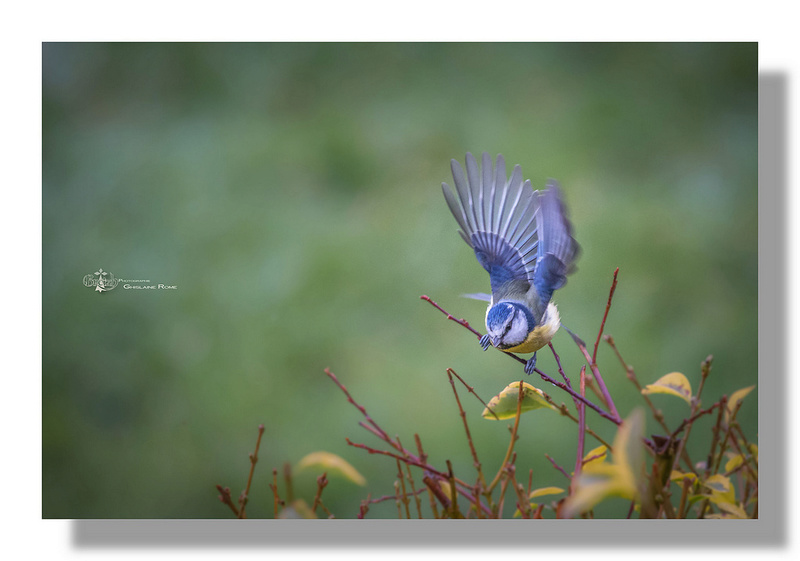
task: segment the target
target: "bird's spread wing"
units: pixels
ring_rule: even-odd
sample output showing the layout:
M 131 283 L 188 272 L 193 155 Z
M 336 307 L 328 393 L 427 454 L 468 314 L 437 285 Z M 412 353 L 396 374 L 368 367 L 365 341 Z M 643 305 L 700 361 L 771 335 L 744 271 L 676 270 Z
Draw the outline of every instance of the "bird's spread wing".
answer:
M 572 229 L 565 213 L 558 186 L 553 182 L 543 194 L 533 190 L 529 179 L 523 182 L 520 165 L 514 166 L 510 179 L 506 177 L 505 161 L 502 155 L 498 155 L 493 170 L 491 156 L 483 152 L 481 169 L 471 153 L 466 154 L 466 175 L 457 161 L 450 161 L 455 185 L 455 192 L 446 183 L 442 184 L 445 198 L 461 229 L 458 233 L 474 251 L 479 262 L 489 273 L 493 296 L 513 285 L 519 290 L 526 291 L 532 283 L 539 293 L 541 301 L 546 305 L 555 289 L 563 286 L 577 251 L 577 244 L 572 237 Z
M 554 180 L 548 180 L 547 189 L 540 194 L 540 209 L 536 216 L 537 220 L 537 231 L 540 239 L 537 251 L 537 259 L 533 281 L 541 302 L 549 301 L 554 291 L 562 287 L 566 283 L 567 275 L 574 271 L 574 262 L 580 249 L 572 234 L 572 226 L 567 216 L 566 209 L 562 199 L 559 184 Z

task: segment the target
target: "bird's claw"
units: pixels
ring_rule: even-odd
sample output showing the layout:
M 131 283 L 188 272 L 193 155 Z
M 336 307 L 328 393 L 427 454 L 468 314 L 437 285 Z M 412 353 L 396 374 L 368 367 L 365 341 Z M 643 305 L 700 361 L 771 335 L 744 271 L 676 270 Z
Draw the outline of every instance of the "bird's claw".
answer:
M 480 344 L 484 351 L 485 351 L 489 348 L 490 344 L 490 337 L 487 333 L 480 338 Z
M 525 373 L 529 375 L 533 373 L 535 369 L 536 363 L 536 354 L 534 351 L 534 355 L 526 362 L 524 369 Z

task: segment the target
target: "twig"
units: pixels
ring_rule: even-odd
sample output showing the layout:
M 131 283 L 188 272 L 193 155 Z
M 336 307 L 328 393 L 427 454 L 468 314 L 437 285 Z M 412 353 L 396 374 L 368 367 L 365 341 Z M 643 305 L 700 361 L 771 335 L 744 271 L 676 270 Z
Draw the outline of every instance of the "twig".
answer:
M 389 437 L 387 433 L 368 415 L 365 408 L 355 401 L 345 387 L 331 371 L 327 368 L 323 371 L 342 391 L 346 396 L 349 402 L 360 411 L 370 425 L 361 424 L 373 433 L 400 453 L 399 454 L 377 449 L 361 444 L 355 443 L 346 438 L 346 441 L 349 445 L 366 450 L 372 454 L 380 454 L 389 456 L 411 465 L 414 465 L 432 473 L 444 479 L 449 477 L 426 463 L 421 462 L 420 459 L 412 454 L 396 441 Z M 456 486 L 458 492 L 470 499 L 470 495 L 460 487 Z M 472 490 L 472 487 L 464 482 L 456 479 L 459 485 L 463 486 L 464 488 Z M 481 508 L 490 513 L 491 511 L 484 505 L 479 503 Z
M 601 374 L 597 365 L 589 354 L 584 341 L 578 337 L 575 333 L 564 327 L 589 363 L 590 368 L 598 385 L 604 400 L 614 420 L 618 421 L 617 425 L 622 422 L 609 391 L 605 384 Z
M 462 406 L 453 380 L 454 370 L 447 368 L 448 378 L 450 382 L 464 427 L 475 467 L 477 471 L 480 485 L 485 486 L 485 481 L 481 466 L 471 435 L 467 421 L 465 412 Z
M 442 308 L 435 302 L 431 298 L 426 295 L 423 295 L 419 298 L 428 302 L 444 314 L 446 315 L 447 319 L 455 322 L 469 330 L 479 338 L 483 335 L 471 327 L 469 323 L 464 319 L 457 319 Z
M 607 335 L 602 338 L 610 345 L 626 373 L 627 378 L 633 383 L 637 390 L 649 407 L 655 419 L 666 433 L 670 433 L 670 430 L 664 419 L 663 413 L 656 407 L 647 395 L 642 393 L 642 387 L 635 373 L 633 367 L 626 363 L 617 347 L 613 338 L 611 335 Z M 681 452 L 681 457 L 690 471 L 698 475 L 695 469 L 694 464 L 684 447 Z
M 453 370 L 449 369 L 452 373 L 467 389 L 471 393 L 477 398 L 482 405 L 492 413 L 496 420 L 500 420 L 496 413 L 492 409 L 488 407 L 487 403 L 475 392 L 473 387 L 469 385 Z
M 291 473 L 291 466 L 288 462 L 283 465 L 283 472 L 286 485 L 287 489 L 287 500 L 290 504 L 294 501 L 293 491 L 293 487 Z
M 414 496 L 415 502 L 419 520 L 423 518 L 421 511 L 421 505 L 419 497 L 415 488 L 415 485 L 409 463 L 405 463 L 407 474 L 406 476 L 408 480 L 412 490 L 411 494 Z M 398 444 L 400 442 L 399 437 L 397 437 Z
M 690 417 L 683 420 L 679 426 L 671 433 L 669 438 L 672 440 L 676 439 L 678 434 L 683 431 L 686 427 L 690 425 L 699 418 L 707 414 L 709 414 L 716 408 L 721 406 L 721 401 L 712 405 L 708 408 L 704 410 L 699 411 Z
M 571 480 L 570 487 L 572 488 L 574 483 L 581 472 L 583 464 L 585 433 L 585 406 L 582 404 L 578 404 L 578 413 L 579 417 L 578 430 L 578 441 L 576 462 L 574 472 L 574 476 Z M 586 367 L 585 365 L 581 368 L 580 375 L 580 388 L 581 394 L 585 394 L 586 386 Z
M 678 515 L 680 519 L 685 519 L 687 512 L 687 499 L 689 491 L 693 484 L 690 478 L 687 477 L 683 479 L 682 486 L 682 491 L 678 509 Z
M 400 497 L 401 495 L 399 482 L 395 481 L 393 486 L 395 490 L 395 502 L 397 507 L 398 513 L 398 519 L 402 519 L 401 501 Z
M 410 519 L 411 518 L 409 506 L 409 502 L 407 493 L 405 485 L 405 480 L 402 468 L 401 462 L 397 460 L 398 477 L 402 491 L 402 495 L 401 499 L 405 507 L 406 519 Z
M 239 510 L 234 504 L 231 497 L 230 488 L 228 487 L 223 487 L 217 483 L 216 487 L 220 494 L 219 499 L 230 508 L 237 517 L 239 517 Z
M 311 510 L 315 513 L 317 508 L 321 501 L 321 495 L 324 488 L 328 483 L 326 472 L 322 472 L 324 473 L 317 478 L 317 489 L 316 494 L 314 498 L 313 505 Z
M 511 479 L 511 483 L 517 495 L 517 499 L 518 509 L 522 518 L 527 519 L 531 518 L 531 511 L 530 502 L 528 496 L 525 492 L 523 485 L 518 483 L 515 476 L 516 468 L 514 464 L 508 466 L 509 479 Z
M 352 397 L 347 389 L 329 369 L 325 367 L 324 372 L 334 382 L 345 395 L 350 403 L 360 411 L 370 425 L 375 429 L 382 439 L 394 446 L 394 444 L 389 436 L 374 421 L 367 413 L 365 408 L 356 402 Z
M 274 500 L 274 518 L 277 519 L 278 517 L 278 511 L 280 500 L 277 488 L 277 469 L 273 468 L 273 482 L 269 485 L 273 492 Z
M 263 424 L 258 426 L 258 435 L 254 453 L 249 455 L 251 466 L 245 490 L 239 498 L 239 502 L 241 507 L 238 517 L 242 519 L 246 518 L 245 508 L 248 501 L 249 495 L 255 467 L 258 460 L 258 453 L 263 433 L 265 429 Z
M 617 416 L 607 413 L 598 406 L 584 397 L 565 384 L 557 381 L 546 374 L 537 368 L 533 370 L 544 380 L 560 388 L 570 394 L 573 398 L 578 399 L 595 411 L 602 417 L 607 419 L 617 425 L 621 424 L 621 419 Z M 419 298 L 428 302 L 441 312 L 447 316 L 447 318 L 461 325 L 480 338 L 481 334 L 469 325 L 469 323 L 462 319 L 457 319 L 447 312 L 427 296 L 424 295 Z M 522 364 L 527 364 L 526 360 L 512 353 L 500 351 L 504 354 Z
M 415 441 L 420 460 L 422 464 L 427 464 L 427 455 L 424 451 L 418 434 L 414 433 Z M 425 485 L 428 489 L 428 493 L 432 512 L 435 518 L 439 518 L 438 510 L 436 504 L 435 497 L 429 486 Z
M 359 510 L 358 519 L 364 519 L 369 509 L 370 497 L 369 493 L 366 500 L 362 500 L 360 506 Z
M 554 459 L 547 454 L 545 452 L 545 456 L 557 470 L 561 472 L 567 479 L 571 481 L 571 478 L 569 474 L 560 466 L 556 463 Z
M 366 450 L 369 454 L 378 454 L 388 456 L 421 468 L 443 479 L 449 479 L 448 475 L 434 468 L 426 463 L 421 463 L 414 455 L 403 456 L 387 451 L 376 449 L 363 444 L 353 442 L 347 437 L 345 442 L 354 447 Z M 459 484 L 455 486 L 459 493 L 471 500 L 473 498 L 465 491 L 461 487 L 472 490 L 472 486 L 457 478 L 454 480 Z M 481 503 L 481 508 L 488 513 L 492 512 Z
M 456 481 L 451 462 L 448 458 L 446 462 L 448 469 L 448 478 L 451 494 L 450 498 L 451 502 L 451 518 L 464 518 L 458 507 L 457 498 L 457 486 L 455 482 Z
M 749 449 L 747 454 L 744 453 L 737 440 L 735 435 L 731 432 L 729 435 L 729 439 L 736 450 L 742 457 L 743 464 L 745 468 L 748 472 L 753 481 L 758 481 L 757 476 L 751 467 L 748 461 L 748 457 L 750 456 Z
M 670 431 L 664 420 L 663 413 L 658 409 L 655 406 L 649 398 L 647 394 L 642 394 L 642 387 L 637 378 L 634 369 L 625 362 L 620 352 L 616 346 L 613 337 L 610 335 L 606 335 L 603 339 L 609 344 L 617 357 L 626 373 L 627 378 L 634 384 L 638 392 L 645 400 L 652 412 L 655 419 L 660 425 L 665 432 L 669 433 Z
M 704 387 L 705 382 L 710 372 L 713 356 L 709 355 L 701 364 L 701 380 L 696 394 L 692 401 L 691 412 L 691 416 L 695 415 L 699 409 L 700 405 L 700 396 Z M 693 421 L 686 425 L 684 437 L 678 443 L 678 448 L 671 469 L 672 471 L 677 470 L 683 452 L 693 426 Z M 708 501 L 706 500 L 701 508 L 700 517 L 702 518 L 705 509 L 705 505 Z M 668 479 L 664 487 L 666 493 L 670 483 Z
M 517 406 L 514 425 L 512 430 L 510 442 L 505 456 L 495 477 L 488 487 L 486 492 L 491 493 L 499 481 L 505 467 L 510 460 L 517 437 L 517 433 L 521 411 L 521 405 L 523 400 L 524 392 L 523 380 L 520 380 Z
M 450 509 L 450 500 L 443 491 L 439 485 L 437 480 L 434 479 L 428 475 L 424 475 L 423 481 L 430 492 L 439 501 L 443 508 L 447 511 Z M 434 512 L 438 519 L 438 509 Z
M 397 495 L 393 494 L 394 495 L 385 495 L 381 497 L 373 499 L 369 498 L 364 501 L 369 504 L 373 504 L 383 502 L 387 500 L 393 500 L 397 498 Z M 412 492 L 408 494 L 410 495 L 417 496 L 426 490 L 422 488 Z
M 592 362 L 596 364 L 596 357 L 600 340 L 602 335 L 613 297 L 617 284 L 617 276 L 619 271 L 619 267 L 617 267 L 613 275 L 613 280 L 608 299 L 605 311 L 597 337 L 592 356 Z

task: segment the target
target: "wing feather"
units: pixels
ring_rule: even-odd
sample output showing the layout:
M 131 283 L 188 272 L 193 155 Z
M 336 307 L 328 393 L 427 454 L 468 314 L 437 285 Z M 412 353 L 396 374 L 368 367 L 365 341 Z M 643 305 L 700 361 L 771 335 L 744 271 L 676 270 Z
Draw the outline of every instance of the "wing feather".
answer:
M 480 168 L 473 154 L 466 153 L 466 175 L 457 160 L 450 161 L 455 190 L 451 190 L 446 183 L 442 184 L 445 199 L 460 228 L 459 234 L 473 249 L 480 264 L 489 272 L 493 296 L 513 282 L 516 287 L 533 285 L 545 305 L 554 290 L 563 286 L 579 247 L 572 236 L 572 227 L 568 220 L 557 182 L 551 181 L 543 192 L 533 191 L 530 180 L 523 181 L 522 171 L 519 165 L 514 166 L 510 179 L 506 177 L 506 165 L 502 155 L 498 155 L 492 170 L 492 160 L 488 153 L 482 153 Z

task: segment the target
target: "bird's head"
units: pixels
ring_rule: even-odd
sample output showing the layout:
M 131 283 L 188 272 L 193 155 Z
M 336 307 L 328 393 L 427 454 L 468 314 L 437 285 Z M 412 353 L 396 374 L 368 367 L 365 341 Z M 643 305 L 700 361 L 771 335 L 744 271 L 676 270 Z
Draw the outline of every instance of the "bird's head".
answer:
M 486 319 L 487 331 L 493 346 L 500 349 L 510 348 L 523 343 L 534 326 L 529 324 L 529 314 L 526 314 L 522 305 L 510 302 L 500 302 L 488 308 Z

